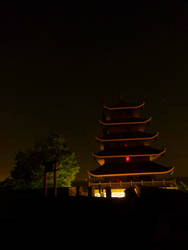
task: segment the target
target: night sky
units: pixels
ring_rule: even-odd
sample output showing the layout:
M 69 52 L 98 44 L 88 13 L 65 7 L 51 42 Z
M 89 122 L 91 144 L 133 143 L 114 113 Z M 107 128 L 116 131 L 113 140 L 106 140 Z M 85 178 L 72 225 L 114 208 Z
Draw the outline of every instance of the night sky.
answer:
M 101 118 L 103 101 L 108 102 L 114 102 L 120 96 L 128 100 L 145 100 L 145 111 L 150 113 L 153 119 L 151 124 L 152 128 L 160 132 L 161 145 L 167 146 L 168 165 L 175 165 L 177 176 L 188 176 L 188 156 L 187 152 L 188 144 L 188 118 L 187 114 L 188 102 L 188 7 L 184 1 L 136 1 L 125 1 L 124 5 L 120 5 L 117 1 L 100 3 L 104 1 L 58 1 L 65 4 L 58 4 L 53 2 L 41 4 L 32 2 L 30 6 L 26 0 L 25 5 L 9 4 L 1 8 L 0 23 L 0 123 L 0 181 L 8 176 L 14 165 L 14 157 L 16 152 L 27 149 L 38 139 L 55 131 L 61 133 L 65 138 L 71 150 L 76 152 L 81 168 L 79 178 L 86 177 L 88 169 L 95 168 L 96 164 L 90 153 L 98 149 L 94 138 L 99 132 L 97 120 Z

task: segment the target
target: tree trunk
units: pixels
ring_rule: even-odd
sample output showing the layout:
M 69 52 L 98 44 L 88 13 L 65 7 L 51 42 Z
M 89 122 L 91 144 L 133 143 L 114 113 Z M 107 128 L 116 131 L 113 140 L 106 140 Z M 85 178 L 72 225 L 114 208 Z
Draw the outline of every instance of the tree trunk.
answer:
M 58 163 L 57 161 L 54 165 L 54 197 L 57 197 L 57 167 Z
M 44 189 L 45 197 L 47 197 L 47 181 L 48 173 L 45 169 L 44 178 Z

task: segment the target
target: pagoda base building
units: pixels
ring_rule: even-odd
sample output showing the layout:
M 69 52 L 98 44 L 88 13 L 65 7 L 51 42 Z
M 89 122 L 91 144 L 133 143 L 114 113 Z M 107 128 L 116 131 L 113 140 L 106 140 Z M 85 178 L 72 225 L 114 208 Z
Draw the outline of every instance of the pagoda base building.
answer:
M 151 121 L 152 117 L 147 117 L 143 115 L 143 111 L 144 103 L 136 104 L 130 104 L 121 100 L 117 105 L 103 105 L 103 115 L 102 120 L 99 121 L 102 131 L 102 136 L 95 137 L 100 147 L 100 151 L 92 154 L 98 163 L 99 167 L 88 172 L 89 178 L 89 184 L 93 196 L 98 197 L 126 197 L 126 192 L 132 188 L 138 195 L 141 187 L 176 188 L 176 182 L 172 175 L 174 171 L 174 167 L 166 167 L 156 162 L 156 160 L 166 152 L 166 148 L 160 149 L 150 146 L 158 138 L 159 132 L 148 132 L 148 126 Z

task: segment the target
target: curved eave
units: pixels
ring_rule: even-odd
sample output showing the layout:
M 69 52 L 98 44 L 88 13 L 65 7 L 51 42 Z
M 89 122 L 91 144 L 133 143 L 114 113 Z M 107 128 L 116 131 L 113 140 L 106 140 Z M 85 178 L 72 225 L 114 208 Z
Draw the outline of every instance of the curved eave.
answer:
M 168 174 L 174 171 L 175 167 L 173 167 L 170 169 L 165 171 L 153 172 L 142 172 L 132 173 L 128 173 L 112 174 L 97 174 L 99 175 L 94 174 L 90 171 L 88 171 L 88 173 L 90 176 L 97 177 L 111 177 L 115 176 L 113 177 L 120 176 L 129 176 L 144 175 L 155 175 Z
M 103 108 L 111 111 L 114 110 L 119 110 L 134 109 L 138 109 L 144 106 L 145 103 L 143 101 L 140 105 L 130 106 L 126 106 L 112 107 L 104 104 L 103 107 Z
M 130 138 L 126 138 L 110 139 L 103 139 L 99 137 L 96 137 L 96 140 L 102 142 L 113 142 L 128 141 L 137 141 L 142 140 L 140 141 L 145 140 L 150 140 L 154 139 L 159 136 L 159 132 L 155 132 L 157 133 L 150 137 L 142 137 Z
M 166 152 L 166 148 L 164 148 L 161 152 L 152 154 L 153 153 L 147 154 L 148 153 L 144 154 L 130 154 L 114 155 L 98 155 L 94 153 L 92 153 L 92 156 L 99 159 L 114 158 L 121 158 L 129 156 L 130 157 L 138 157 L 153 156 L 160 156 Z
M 126 125 L 131 125 L 144 124 L 150 122 L 152 119 L 152 117 L 149 117 L 148 119 L 141 121 L 123 122 L 104 122 L 100 120 L 99 121 L 100 124 L 104 126 L 111 126 Z

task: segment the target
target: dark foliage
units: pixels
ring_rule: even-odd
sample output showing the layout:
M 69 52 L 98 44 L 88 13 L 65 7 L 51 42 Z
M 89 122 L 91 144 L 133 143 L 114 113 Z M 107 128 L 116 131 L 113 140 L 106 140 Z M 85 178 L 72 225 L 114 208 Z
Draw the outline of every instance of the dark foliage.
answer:
M 0 185 L 5 188 L 22 189 L 39 189 L 43 187 L 44 179 L 44 175 L 45 171 L 52 172 L 56 161 L 58 165 L 57 170 L 57 181 L 58 187 L 66 187 L 70 186 L 72 181 L 75 179 L 75 175 L 79 172 L 79 168 L 75 153 L 71 152 L 68 147 L 64 139 L 61 135 L 53 134 L 37 143 L 31 148 L 23 152 L 17 152 L 15 159 L 15 167 L 11 172 L 11 176 Z M 50 188 L 53 184 L 53 174 L 49 173 L 48 178 L 48 182 Z

